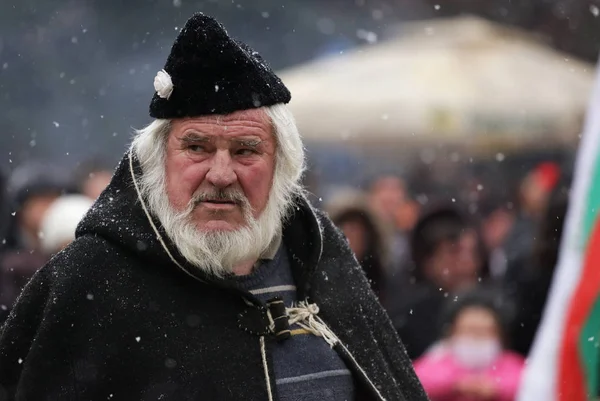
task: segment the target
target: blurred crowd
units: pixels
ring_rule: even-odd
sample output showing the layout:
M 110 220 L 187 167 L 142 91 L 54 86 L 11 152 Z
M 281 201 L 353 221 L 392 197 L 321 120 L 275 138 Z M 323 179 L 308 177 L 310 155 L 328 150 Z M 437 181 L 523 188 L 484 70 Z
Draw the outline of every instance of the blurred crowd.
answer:
M 17 297 L 32 275 L 54 255 L 70 243 L 75 237 L 75 230 L 79 222 L 109 182 L 112 175 L 112 167 L 108 167 L 97 161 L 90 161 L 83 164 L 74 172 L 50 164 L 39 162 L 31 162 L 18 167 L 9 175 L 0 173 L 0 323 L 6 319 Z
M 445 400 L 511 400 L 515 397 L 523 367 L 542 315 L 556 263 L 563 222 L 567 206 L 570 177 L 558 164 L 549 161 L 540 163 L 521 177 L 514 193 L 502 195 L 484 189 L 498 187 L 498 183 L 464 179 L 455 183 L 455 192 L 464 196 L 450 198 L 441 191 L 416 195 L 402 177 L 391 175 L 377 176 L 366 185 L 364 191 L 344 190 L 327 201 L 326 209 L 334 222 L 344 233 L 399 334 L 432 401 Z
M 320 205 L 344 234 L 415 364 L 415 368 L 432 400 L 513 400 L 520 376 L 542 315 L 557 258 L 558 247 L 567 206 L 570 177 L 554 162 L 542 162 L 519 178 L 520 184 L 514 194 L 500 196 L 484 191 L 496 183 L 468 179 L 453 183 L 457 192 L 465 196 L 450 199 L 437 192 L 417 194 L 404 177 L 388 174 L 377 175 L 361 190 L 350 188 L 338 191 Z M 112 168 L 95 160 L 78 167 L 75 173 L 40 163 L 30 163 L 0 177 L 0 319 L 5 319 L 24 285 L 36 270 L 74 239 L 76 226 L 110 180 Z

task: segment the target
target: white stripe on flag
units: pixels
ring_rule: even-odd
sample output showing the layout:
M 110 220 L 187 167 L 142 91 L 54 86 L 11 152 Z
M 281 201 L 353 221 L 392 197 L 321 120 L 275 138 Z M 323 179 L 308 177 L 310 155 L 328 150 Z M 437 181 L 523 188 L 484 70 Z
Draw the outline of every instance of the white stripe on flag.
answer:
M 573 185 L 569 200 L 569 208 L 566 218 L 564 233 L 561 242 L 558 262 L 542 320 L 537 333 L 517 397 L 517 401 L 528 401 L 535 400 L 554 401 L 558 399 L 557 389 L 558 369 L 560 361 L 559 351 L 570 302 L 579 280 L 582 269 L 582 262 L 587 238 L 582 237 L 587 233 L 583 232 L 586 203 L 596 161 L 600 154 L 600 67 L 598 72 L 587 114 L 582 138 L 577 155 Z

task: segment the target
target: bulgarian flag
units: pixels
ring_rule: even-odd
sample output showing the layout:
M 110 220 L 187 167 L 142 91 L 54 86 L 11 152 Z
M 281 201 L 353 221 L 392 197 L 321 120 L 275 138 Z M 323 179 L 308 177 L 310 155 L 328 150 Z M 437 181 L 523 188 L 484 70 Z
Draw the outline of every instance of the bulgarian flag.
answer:
M 599 394 L 600 362 L 600 132 L 600 67 L 588 111 L 575 167 L 575 174 L 570 196 L 570 201 L 561 243 L 558 264 L 543 316 L 522 381 L 517 401 L 582 401 L 595 400 Z

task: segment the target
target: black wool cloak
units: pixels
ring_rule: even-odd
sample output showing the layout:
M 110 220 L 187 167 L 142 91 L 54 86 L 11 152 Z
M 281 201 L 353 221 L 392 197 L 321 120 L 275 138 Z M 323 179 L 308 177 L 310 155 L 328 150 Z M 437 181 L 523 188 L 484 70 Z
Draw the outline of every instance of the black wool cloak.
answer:
M 204 276 L 183 260 L 152 216 L 159 238 L 142 207 L 132 178 L 141 175 L 139 164 L 128 152 L 121 162 L 110 185 L 80 224 L 76 240 L 38 272 L 24 290 L 3 329 L 0 338 L 0 399 L 31 401 L 48 400 L 166 400 L 278 400 L 270 349 L 276 340 L 269 330 L 264 307 L 252 295 L 233 288 L 227 281 Z M 287 248 L 300 299 L 307 299 L 321 308 L 318 315 L 340 340 L 334 347 L 354 374 L 359 400 L 427 400 L 403 347 L 390 321 L 373 294 L 363 273 L 340 233 L 323 214 L 313 210 L 303 198 L 299 198 L 292 217 L 284 226 L 283 243 Z

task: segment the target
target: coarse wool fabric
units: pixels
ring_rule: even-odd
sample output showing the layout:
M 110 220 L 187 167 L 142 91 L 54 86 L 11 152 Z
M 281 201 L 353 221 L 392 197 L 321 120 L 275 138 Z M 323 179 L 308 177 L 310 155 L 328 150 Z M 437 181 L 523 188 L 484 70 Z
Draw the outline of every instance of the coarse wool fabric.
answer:
M 167 239 L 166 246 L 173 259 L 161 245 L 139 201 L 132 176 L 140 177 L 141 169 L 135 157 L 126 154 L 109 185 L 79 226 L 76 240 L 37 272 L 18 300 L 0 335 L 0 387 L 7 400 L 125 400 L 278 400 L 271 352 L 276 340 L 266 327 L 268 323 L 264 306 L 254 296 L 235 287 L 232 279 L 216 279 L 203 275 L 186 262 Z M 334 348 L 347 363 L 355 378 L 358 400 L 427 400 L 402 344 L 385 312 L 377 301 L 362 271 L 341 234 L 324 215 L 313 210 L 303 197 L 298 197 L 296 208 L 283 229 L 283 243 L 288 252 L 299 299 L 305 299 L 320 306 L 319 316 L 341 340 Z M 261 344 L 265 345 L 265 369 Z M 162 238 L 168 238 L 160 227 Z
M 168 119 L 230 113 L 237 111 L 269 106 L 280 103 L 288 103 L 291 98 L 290 92 L 258 53 L 244 43 L 230 37 L 224 27 L 214 19 L 201 13 L 196 13 L 188 20 L 175 41 L 166 62 L 164 69 L 170 76 L 173 84 L 173 91 L 167 100 L 155 93 L 150 105 L 150 116 L 159 119 Z

